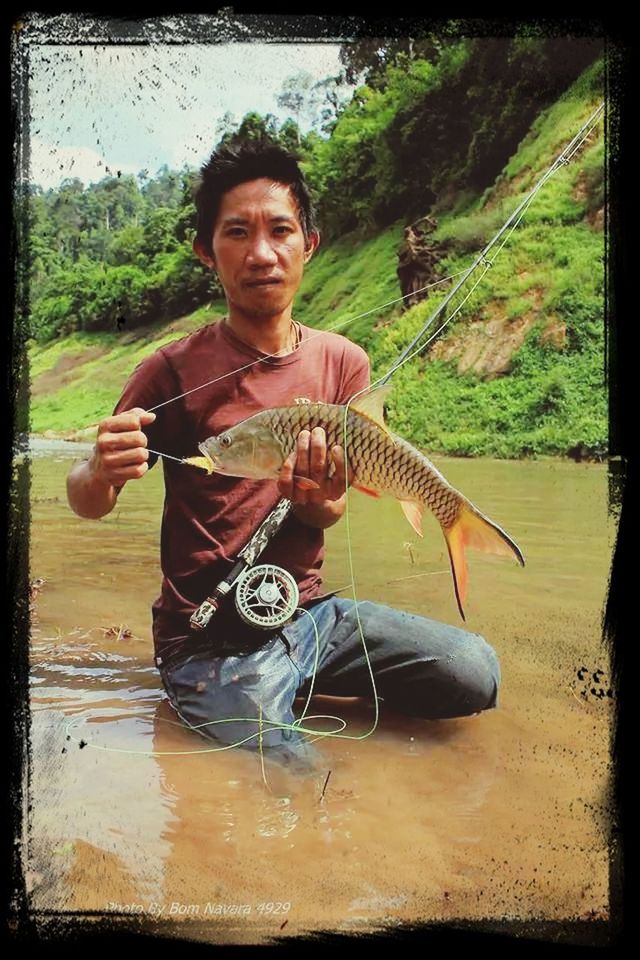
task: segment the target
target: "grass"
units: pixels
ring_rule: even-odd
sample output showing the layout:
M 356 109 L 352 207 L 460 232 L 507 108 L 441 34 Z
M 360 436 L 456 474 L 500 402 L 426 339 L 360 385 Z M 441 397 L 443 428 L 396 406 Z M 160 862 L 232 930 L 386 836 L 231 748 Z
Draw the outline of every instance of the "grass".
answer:
M 368 350 L 375 336 L 375 323 L 389 311 L 371 309 L 400 297 L 395 268 L 397 253 L 402 237 L 402 226 L 398 224 L 363 242 L 353 235 L 342 238 L 323 251 L 321 247 L 305 274 L 296 305 L 295 316 L 304 323 L 323 329 L 336 327 Z
M 547 181 L 504 246 L 485 275 L 442 334 L 454 357 L 445 361 L 423 353 L 394 374 L 388 405 L 389 425 L 413 443 L 433 453 L 473 456 L 515 457 L 565 454 L 575 446 L 601 457 L 606 450 L 608 421 L 604 363 L 604 239 L 595 216 L 604 203 L 604 148 L 601 128 L 570 162 Z M 349 235 L 319 250 L 306 269 L 293 316 L 312 327 L 337 328 L 368 350 L 375 377 L 385 373 L 442 300 L 451 286 L 435 288 L 427 300 L 403 312 L 401 306 L 381 307 L 400 296 L 395 267 L 404 224 L 398 223 L 370 238 Z M 32 385 L 32 431 L 76 429 L 109 414 L 129 373 L 141 359 L 160 346 L 226 313 L 224 302 L 216 302 L 172 322 L 150 326 L 133 334 L 79 334 L 48 344 L 29 347 Z M 601 101 L 601 70 L 596 63 L 558 102 L 540 115 L 491 190 L 481 196 L 459 195 L 448 211 L 441 211 L 434 239 L 447 244 L 448 255 L 440 264 L 443 275 L 465 270 Z M 524 323 L 529 332 L 511 357 L 509 373 L 497 377 L 459 372 L 458 359 L 471 330 L 482 331 L 489 321 L 499 322 L 506 337 Z M 54 370 L 63 356 L 81 361 L 84 350 L 97 344 L 105 349 L 104 355 L 79 363 L 55 392 L 38 391 L 38 377 Z M 468 285 L 449 309 L 449 317 L 469 290 Z

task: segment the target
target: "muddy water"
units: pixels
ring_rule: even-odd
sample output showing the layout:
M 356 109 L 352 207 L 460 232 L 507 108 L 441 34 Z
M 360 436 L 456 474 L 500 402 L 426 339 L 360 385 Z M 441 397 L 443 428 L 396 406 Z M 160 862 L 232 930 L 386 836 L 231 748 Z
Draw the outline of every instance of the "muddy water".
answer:
M 149 608 L 159 585 L 158 551 L 162 488 L 160 469 L 127 488 L 113 514 L 99 522 L 77 519 L 65 504 L 64 481 L 76 452 L 33 457 L 31 577 L 43 578 L 32 631 L 32 708 L 31 811 L 27 867 L 33 910 L 139 913 L 153 928 L 185 937 L 246 944 L 311 929 L 358 930 L 403 922 L 464 917 L 559 918 L 608 914 L 607 796 L 613 700 L 606 696 L 610 670 L 600 631 L 614 531 L 607 513 L 605 468 L 552 462 L 437 461 L 449 479 L 512 534 L 528 557 L 525 570 L 504 559 L 472 555 L 466 626 L 489 639 L 501 659 L 502 681 L 498 709 L 467 719 L 434 722 L 407 719 L 382 708 L 380 725 L 363 740 L 327 739 L 318 744 L 331 774 L 321 801 L 322 782 L 295 781 L 282 772 L 261 769 L 259 758 L 239 750 L 207 752 L 207 743 L 175 722 L 152 661 Z M 424 540 L 417 538 L 392 500 L 375 501 L 354 492 L 349 512 L 356 594 L 459 624 L 444 544 L 435 522 L 427 521 Z M 315 698 L 311 713 L 340 716 L 355 736 L 372 728 L 373 712 L 365 703 Z M 333 588 L 350 581 L 345 522 L 330 531 L 326 581 Z

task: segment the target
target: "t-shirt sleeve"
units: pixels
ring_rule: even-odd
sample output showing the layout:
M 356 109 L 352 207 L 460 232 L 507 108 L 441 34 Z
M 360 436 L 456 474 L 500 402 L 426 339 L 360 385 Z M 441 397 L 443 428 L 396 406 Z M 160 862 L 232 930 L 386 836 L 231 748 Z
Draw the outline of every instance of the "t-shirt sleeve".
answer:
M 340 396 L 336 402 L 346 404 L 354 395 L 367 388 L 370 383 L 370 364 L 368 356 L 362 348 L 352 342 L 348 342 L 343 355 L 343 365 L 340 389 Z
M 170 366 L 161 349 L 160 349 L 144 359 L 137 365 L 124 386 L 122 393 L 113 410 L 113 415 L 139 407 L 145 410 L 149 410 L 176 395 L 176 385 Z M 156 420 L 143 428 L 150 449 L 158 450 L 161 444 L 160 435 L 160 417 L 156 415 Z M 150 453 L 148 463 L 150 470 L 158 460 L 157 454 Z

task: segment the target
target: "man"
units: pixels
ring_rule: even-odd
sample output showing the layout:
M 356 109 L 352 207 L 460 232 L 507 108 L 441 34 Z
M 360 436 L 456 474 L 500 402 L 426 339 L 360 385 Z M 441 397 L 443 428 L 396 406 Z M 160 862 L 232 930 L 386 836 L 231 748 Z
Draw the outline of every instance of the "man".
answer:
M 479 636 L 369 602 L 359 602 L 322 593 L 323 530 L 339 520 L 345 510 L 345 457 L 340 445 L 328 451 L 323 430 L 302 431 L 277 483 L 197 473 L 178 461 L 196 452 L 198 443 L 260 410 L 304 399 L 343 404 L 369 384 L 369 364 L 365 352 L 342 336 L 314 331 L 293 321 L 292 306 L 304 269 L 320 242 L 305 181 L 294 157 L 275 145 L 248 145 L 216 151 L 204 167 L 195 202 L 198 216 L 194 251 L 206 266 L 216 271 L 226 295 L 228 316 L 160 349 L 137 366 L 111 416 L 100 423 L 94 455 L 69 473 L 68 499 L 76 514 L 94 519 L 109 513 L 126 481 L 138 479 L 157 461 L 156 450 L 176 459 L 163 458 L 166 493 L 161 539 L 162 591 L 152 608 L 156 662 L 172 705 L 188 725 L 223 743 L 263 749 L 284 762 L 313 761 L 303 733 L 294 724 L 293 699 L 312 688 L 320 694 L 373 696 L 370 661 L 380 699 L 410 714 L 433 718 L 469 715 L 495 705 L 500 673 L 494 650 Z M 282 495 L 293 501 L 293 511 L 259 559 L 287 568 L 300 586 L 300 609 L 291 624 L 269 633 L 243 625 L 228 597 L 203 634 L 191 631 L 188 618 L 230 570 L 239 551 Z

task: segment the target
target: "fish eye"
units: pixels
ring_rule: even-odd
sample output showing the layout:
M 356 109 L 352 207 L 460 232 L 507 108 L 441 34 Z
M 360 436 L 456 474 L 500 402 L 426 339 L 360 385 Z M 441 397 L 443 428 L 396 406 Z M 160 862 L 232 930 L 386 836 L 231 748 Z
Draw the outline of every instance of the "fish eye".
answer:
M 221 446 L 225 447 L 229 447 L 232 442 L 232 437 L 228 434 L 223 434 L 220 438 L 220 442 Z

